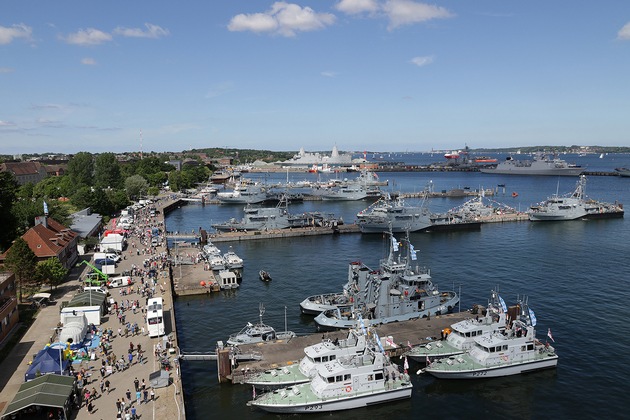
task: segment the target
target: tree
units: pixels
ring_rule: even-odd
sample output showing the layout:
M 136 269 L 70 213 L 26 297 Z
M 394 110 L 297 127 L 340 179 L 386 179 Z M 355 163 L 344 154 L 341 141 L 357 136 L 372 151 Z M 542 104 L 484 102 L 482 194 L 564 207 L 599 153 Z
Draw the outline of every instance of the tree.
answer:
M 13 204 L 17 195 L 18 185 L 12 174 L 8 172 L 0 172 L 0 219 L 2 222 L 2 229 L 0 229 L 0 251 L 5 249 L 10 245 L 11 241 L 15 236 L 17 226 L 17 222 L 13 213 Z
M 43 180 L 34 186 L 33 195 L 37 198 L 41 198 L 56 199 L 60 197 L 69 197 L 76 188 L 76 186 L 73 186 L 68 175 L 61 176 L 52 176 Z
M 134 175 L 125 179 L 125 188 L 127 195 L 131 200 L 135 197 L 138 197 L 145 193 L 149 185 L 148 184 L 145 178 L 139 175 Z
M 122 183 L 120 166 L 114 153 L 102 153 L 96 156 L 94 166 L 94 185 L 105 189 L 108 188 L 118 188 Z
M 20 301 L 23 301 L 22 287 L 28 282 L 33 280 L 35 273 L 37 261 L 36 256 L 30 248 L 28 244 L 23 238 L 20 237 L 16 239 L 11 247 L 7 252 L 5 260 L 5 266 L 15 274 L 18 286 Z
M 54 285 L 55 289 L 60 284 L 61 284 L 68 274 L 68 270 L 62 265 L 58 258 L 52 257 L 44 261 L 37 263 L 36 270 L 36 278 L 42 282 L 50 285 L 51 293 Z
M 130 203 L 124 190 L 114 190 L 112 191 L 107 191 L 107 194 L 112 205 L 115 210 L 119 210 L 123 209 L 129 205 Z
M 70 159 L 68 163 L 68 175 L 72 183 L 75 188 L 82 186 L 89 186 L 93 185 L 94 169 L 94 164 L 93 155 L 88 152 L 79 152 Z
M 72 196 L 72 203 L 79 209 L 83 209 L 88 207 L 92 207 L 96 202 L 96 198 L 94 193 L 91 187 L 87 186 L 82 186 L 77 188 Z

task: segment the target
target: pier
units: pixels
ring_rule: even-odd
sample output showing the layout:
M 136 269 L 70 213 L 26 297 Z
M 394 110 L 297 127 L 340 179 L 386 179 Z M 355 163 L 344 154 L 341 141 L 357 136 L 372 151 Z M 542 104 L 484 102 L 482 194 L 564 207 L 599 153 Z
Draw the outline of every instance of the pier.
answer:
M 271 342 L 239 346 L 239 352 L 247 354 L 257 353 L 261 355 L 261 360 L 253 360 L 234 364 L 230 363 L 230 348 L 225 348 L 218 351 L 219 357 L 217 361 L 220 382 L 244 383 L 248 378 L 257 373 L 268 370 L 298 363 L 304 356 L 304 348 L 327 339 L 344 338 L 348 335 L 346 330 L 332 332 L 316 333 L 285 340 L 278 340 Z M 439 340 L 442 330 L 457 322 L 474 316 L 469 312 L 456 313 L 392 323 L 375 326 L 376 331 L 382 340 L 390 336 L 397 347 L 384 346 L 386 353 L 392 357 L 399 356 L 410 348 L 407 344 L 417 345 Z M 366 328 L 369 323 L 366 319 Z

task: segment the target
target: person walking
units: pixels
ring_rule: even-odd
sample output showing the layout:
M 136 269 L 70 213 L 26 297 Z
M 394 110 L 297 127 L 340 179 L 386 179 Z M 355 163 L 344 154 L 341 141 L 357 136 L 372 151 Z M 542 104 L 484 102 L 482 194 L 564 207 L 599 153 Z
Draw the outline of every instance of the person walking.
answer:
M 142 393 L 139 389 L 137 392 L 136 390 L 136 403 L 138 406 L 141 402 Z
M 138 391 L 139 389 L 139 381 L 137 377 L 135 377 L 133 382 L 134 382 L 135 391 Z
M 110 381 L 106 379 L 105 382 L 105 389 L 108 395 L 110 392 Z

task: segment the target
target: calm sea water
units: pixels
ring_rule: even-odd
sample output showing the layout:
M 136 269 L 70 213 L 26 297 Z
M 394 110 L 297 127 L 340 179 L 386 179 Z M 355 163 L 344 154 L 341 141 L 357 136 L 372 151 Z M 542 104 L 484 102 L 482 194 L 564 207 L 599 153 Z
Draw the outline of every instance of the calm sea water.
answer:
M 430 415 L 437 418 L 522 418 L 545 417 L 570 418 L 621 417 L 626 396 L 624 384 L 630 373 L 627 351 L 630 341 L 626 324 L 629 315 L 628 302 L 630 222 L 625 219 L 536 224 L 530 222 L 484 225 L 479 232 L 425 233 L 412 234 L 411 241 L 419 252 L 419 261 L 430 268 L 434 279 L 441 289 L 461 288 L 463 309 L 486 302 L 491 289 L 498 286 L 508 305 L 514 304 L 519 295 L 526 295 L 538 318 L 538 337 L 544 338 L 548 327 L 552 330 L 560 360 L 557 370 L 505 378 L 474 381 L 448 381 L 413 374 L 414 392 L 411 400 L 345 412 L 344 418 L 355 419 L 376 416 L 407 418 Z M 376 268 L 388 245 L 381 235 L 356 235 L 218 244 L 225 251 L 230 245 L 246 261 L 240 290 L 215 295 L 180 298 L 175 302 L 180 344 L 183 351 L 212 351 L 216 342 L 239 330 L 248 322 L 258 321 L 258 305 L 261 301 L 267 309 L 263 320 L 277 329 L 284 329 L 285 317 L 289 329 L 301 334 L 315 332 L 313 318 L 300 315 L 298 303 L 310 294 L 342 290 L 349 261 L 360 260 Z M 390 178 L 390 191 L 419 191 L 432 181 L 435 190 L 458 188 L 494 188 L 505 183 L 494 200 L 522 210 L 556 192 L 564 193 L 574 190 L 577 177 L 516 177 L 466 173 L 383 173 L 380 178 Z M 245 406 L 251 395 L 251 388 L 239 385 L 218 385 L 214 362 L 185 362 L 182 367 L 187 413 L 189 419 L 204 419 L 214 415 L 247 418 L 268 418 L 272 416 Z M 201 227 L 209 229 L 211 223 L 242 216 L 242 206 L 188 205 L 171 213 L 166 219 L 168 230 L 189 231 Z M 592 176 L 588 179 L 587 194 L 596 200 L 630 203 L 630 178 Z M 291 212 L 318 210 L 342 215 L 347 222 L 352 222 L 356 213 L 366 207 L 366 203 L 305 202 L 289 208 Z M 603 158 L 570 156 L 563 158 L 588 166 L 589 170 L 612 171 L 614 167 L 630 165 L 628 155 L 608 155 Z M 416 155 L 394 156 L 389 159 L 415 164 L 438 161 L 440 156 Z M 442 211 L 463 203 L 463 199 L 432 199 L 429 204 L 432 211 Z M 272 283 L 258 281 L 257 273 L 262 267 L 273 275 Z M 251 176 L 270 181 L 287 179 L 283 174 L 258 174 Z M 313 178 L 313 174 L 288 174 L 291 180 Z M 412 364 L 411 371 L 415 372 L 419 366 Z

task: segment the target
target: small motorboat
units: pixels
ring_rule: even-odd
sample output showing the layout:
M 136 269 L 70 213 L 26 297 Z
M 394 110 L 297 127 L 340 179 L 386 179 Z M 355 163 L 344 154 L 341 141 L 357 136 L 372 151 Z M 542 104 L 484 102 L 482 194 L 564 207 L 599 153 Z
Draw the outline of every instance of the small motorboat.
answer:
M 259 272 L 259 276 L 260 280 L 267 282 L 272 280 L 272 279 L 269 273 L 264 270 L 260 270 Z

